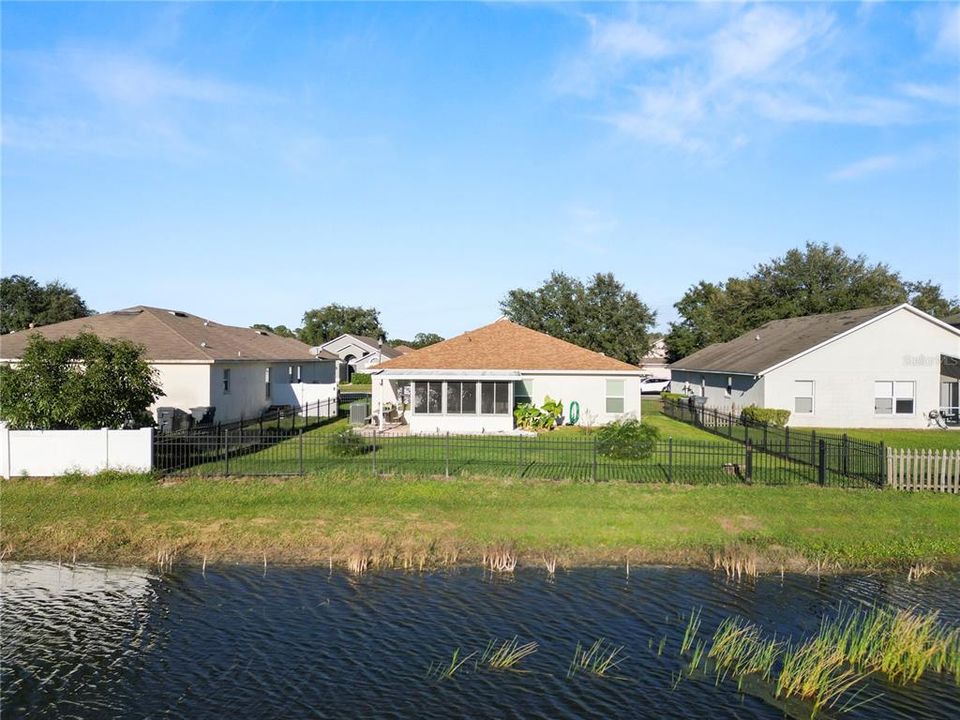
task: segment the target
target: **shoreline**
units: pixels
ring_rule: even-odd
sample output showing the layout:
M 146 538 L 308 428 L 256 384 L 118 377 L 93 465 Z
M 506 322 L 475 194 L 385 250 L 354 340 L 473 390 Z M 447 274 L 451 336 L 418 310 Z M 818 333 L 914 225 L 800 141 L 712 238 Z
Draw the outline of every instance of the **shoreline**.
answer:
M 575 567 L 665 565 L 750 575 L 785 572 L 816 574 L 880 571 L 908 572 L 914 566 L 944 570 L 960 569 L 960 496 L 828 488 L 813 486 L 673 485 L 516 480 L 497 478 L 391 478 L 345 475 L 276 478 L 159 480 L 155 477 L 114 472 L 50 480 L 16 479 L 0 483 L 0 559 L 15 561 L 92 562 L 149 566 L 230 563 L 302 566 L 331 564 L 354 571 L 474 566 L 497 570 L 519 567 Z

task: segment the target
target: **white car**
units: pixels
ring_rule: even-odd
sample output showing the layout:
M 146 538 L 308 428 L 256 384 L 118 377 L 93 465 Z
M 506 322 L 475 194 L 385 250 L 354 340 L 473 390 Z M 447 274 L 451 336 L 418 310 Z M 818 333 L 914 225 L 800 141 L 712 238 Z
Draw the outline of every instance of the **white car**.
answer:
M 642 377 L 640 383 L 641 394 L 658 394 L 670 389 L 670 380 L 666 379 L 651 377 Z

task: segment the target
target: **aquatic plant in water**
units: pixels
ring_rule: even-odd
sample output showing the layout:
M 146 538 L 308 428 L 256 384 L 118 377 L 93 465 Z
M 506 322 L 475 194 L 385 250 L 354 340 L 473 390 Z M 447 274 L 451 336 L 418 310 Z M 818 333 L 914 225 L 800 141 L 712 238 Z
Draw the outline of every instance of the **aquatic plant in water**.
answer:
M 571 678 L 579 673 L 584 672 L 599 677 L 605 677 L 611 675 L 626 657 L 621 655 L 624 646 L 614 646 L 608 643 L 604 638 L 600 638 L 587 649 L 578 641 L 573 658 L 567 672 L 567 677 Z
M 451 659 L 448 662 L 432 663 L 427 671 L 427 677 L 439 680 L 451 679 L 468 661 L 477 654 L 474 652 L 462 657 L 460 655 L 460 648 L 458 647 L 453 651 Z
M 533 641 L 521 645 L 515 635 L 511 640 L 506 640 L 500 643 L 494 638 L 490 640 L 478 661 L 477 666 L 482 665 L 493 670 L 511 670 L 524 672 L 517 667 L 522 660 L 536 652 L 539 646 L 537 642 Z

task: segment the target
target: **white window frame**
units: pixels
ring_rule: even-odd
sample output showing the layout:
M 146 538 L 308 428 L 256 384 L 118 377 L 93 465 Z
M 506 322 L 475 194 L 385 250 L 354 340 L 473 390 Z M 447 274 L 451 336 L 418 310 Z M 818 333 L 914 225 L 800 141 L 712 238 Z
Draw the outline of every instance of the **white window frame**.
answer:
M 231 368 L 222 368 L 222 376 L 221 380 L 222 384 L 222 391 L 224 395 L 230 394 L 231 390 Z
M 265 400 L 271 400 L 272 390 L 272 367 L 267 366 L 265 370 L 264 380 L 265 384 Z
M 443 395 L 443 414 L 455 416 L 466 415 L 474 415 L 478 414 L 479 408 L 479 390 L 477 381 L 463 380 L 447 380 L 442 382 L 444 386 Z M 449 409 L 448 396 L 451 383 L 455 383 L 460 386 L 459 399 L 460 411 L 454 412 Z M 474 410 L 471 412 L 463 412 L 464 386 L 474 385 Z
M 532 378 L 527 378 L 514 381 L 514 406 L 518 406 L 520 398 L 527 398 L 528 403 L 534 406 L 534 382 Z M 519 395 L 517 391 L 518 386 L 521 386 L 525 392 Z
M 800 415 L 810 415 L 815 413 L 816 403 L 815 399 L 816 393 L 816 383 L 812 380 L 794 380 L 794 404 L 793 413 Z M 805 412 L 797 410 L 797 400 L 808 398 L 810 399 L 810 410 Z M 809 383 L 811 393 L 809 396 L 805 395 L 798 395 L 797 383 Z
M 733 387 L 733 380 L 732 376 L 727 376 L 727 382 L 725 387 L 724 396 L 728 398 L 732 397 Z
M 412 402 L 413 414 L 420 415 L 443 415 L 445 410 L 446 400 L 445 396 L 446 390 L 446 383 L 441 380 L 418 380 L 413 382 L 414 388 Z M 440 385 L 440 409 L 436 411 L 430 411 L 430 385 Z M 416 396 L 417 390 L 420 386 L 424 387 L 425 397 L 425 410 L 421 411 L 417 410 L 417 400 Z
M 492 417 L 497 417 L 508 416 L 512 414 L 511 402 L 512 398 L 512 382 L 508 381 L 480 381 L 478 389 L 478 409 L 480 415 Z M 483 389 L 487 386 L 493 386 L 493 412 L 483 412 Z M 496 388 L 501 385 L 505 387 L 507 395 L 504 406 L 505 410 L 502 412 L 497 412 L 497 395 Z
M 880 417 L 909 417 L 916 415 L 916 382 L 912 380 L 878 380 L 874 382 L 874 415 Z M 877 410 L 876 400 L 891 400 L 891 412 L 881 412 Z M 898 412 L 897 407 L 898 401 L 905 401 L 908 400 L 912 403 L 910 412 Z M 891 395 L 879 395 L 877 386 L 881 384 L 889 384 Z M 910 396 L 902 395 L 898 393 L 897 385 L 910 385 Z
M 623 378 L 607 378 L 605 381 L 605 413 L 609 415 L 623 415 L 626 411 L 626 380 Z M 614 410 L 610 410 L 610 400 L 619 400 L 622 408 L 618 411 Z M 620 383 L 620 394 L 611 393 L 611 383 Z

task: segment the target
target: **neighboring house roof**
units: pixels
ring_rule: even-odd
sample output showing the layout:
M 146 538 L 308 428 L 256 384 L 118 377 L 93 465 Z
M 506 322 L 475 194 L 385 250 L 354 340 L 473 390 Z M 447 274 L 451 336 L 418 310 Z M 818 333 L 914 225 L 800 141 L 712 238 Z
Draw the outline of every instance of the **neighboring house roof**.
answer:
M 906 307 L 915 312 L 921 312 L 904 305 L 889 305 L 827 314 L 814 315 L 771 321 L 730 341 L 711 345 L 669 365 L 670 369 L 757 375 L 798 355 L 899 307 Z
M 51 340 L 74 336 L 87 330 L 102 338 L 129 340 L 145 347 L 145 358 L 151 362 L 277 361 L 337 360 L 336 356 L 326 352 L 315 354 L 308 345 L 293 338 L 285 338 L 267 331 L 223 325 L 184 312 L 145 306 L 137 306 L 125 309 L 62 322 L 0 336 L 0 358 L 9 360 L 21 358 L 30 335 L 37 334 Z
M 406 354 L 415 350 L 415 348 L 407 345 L 402 344 L 394 346 L 392 348 L 401 354 Z
M 942 318 L 943 322 L 956 328 L 960 328 L 960 313 L 955 314 L 951 315 Z
M 375 366 L 374 370 L 442 369 L 449 370 L 545 370 L 635 372 L 639 374 L 639 368 L 514 323 L 504 318 L 493 323 L 444 341 L 422 348 Z
M 380 351 L 385 358 L 392 358 L 398 357 L 404 353 L 384 342 L 381 349 L 380 345 L 380 341 L 373 337 L 357 335 L 350 333 L 346 333 L 325 342 L 317 347 L 324 348 L 344 338 L 350 338 L 360 344 L 367 346 L 370 353 Z

